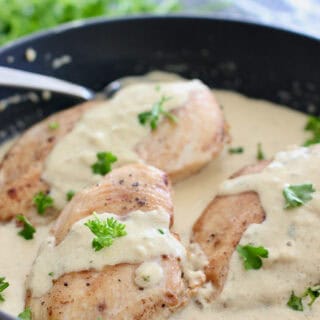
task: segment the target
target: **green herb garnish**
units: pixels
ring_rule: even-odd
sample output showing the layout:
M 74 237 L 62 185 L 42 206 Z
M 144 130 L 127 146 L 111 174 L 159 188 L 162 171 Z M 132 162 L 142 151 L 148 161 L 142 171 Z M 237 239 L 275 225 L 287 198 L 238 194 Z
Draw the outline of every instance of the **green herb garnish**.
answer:
M 257 148 L 257 153 L 256 157 L 258 161 L 266 159 L 265 158 L 264 152 L 263 152 L 262 148 L 262 144 L 260 143 L 258 143 Z
M 5 281 L 5 277 L 0 277 L 0 302 L 6 301 L 5 300 L 5 299 L 1 293 L 9 286 L 9 283 Z
M 143 281 L 145 282 L 149 282 L 150 280 L 150 275 L 144 275 L 146 276 L 142 276 Z
M 112 217 L 105 220 L 100 220 L 97 214 L 95 212 L 94 215 L 95 219 L 87 221 L 84 225 L 87 226 L 96 237 L 92 240 L 92 246 L 97 252 L 105 247 L 111 246 L 116 238 L 124 236 L 128 233 L 125 230 L 126 225 L 119 222 L 114 218 Z
M 310 299 L 308 306 L 310 306 L 311 307 L 315 301 L 320 295 L 320 285 L 318 285 L 311 287 L 307 288 L 307 289 L 304 294 L 303 297 L 307 297 L 307 295 Z
M 306 298 L 309 297 L 310 301 L 308 302 L 308 306 L 311 307 L 315 301 L 320 295 L 320 285 L 316 285 L 312 287 L 308 287 L 305 291 L 301 296 L 296 296 L 293 290 L 287 303 L 287 307 L 288 306 L 292 309 L 298 311 L 303 311 L 304 309 L 302 301 Z
M 34 227 L 25 216 L 20 214 L 16 216 L 17 221 L 21 222 L 23 225 L 23 229 L 17 233 L 19 235 L 24 238 L 24 239 L 29 240 L 33 239 L 34 236 L 33 236 L 36 231 L 36 230 Z
M 48 275 L 52 277 L 53 275 L 54 277 L 54 272 L 49 272 Z
M 41 191 L 42 192 L 40 192 L 34 196 L 33 201 L 36 206 L 38 214 L 43 215 L 45 212 L 47 208 L 53 207 L 53 202 L 54 204 L 53 198 L 46 194 Z
M 285 199 L 285 207 L 286 209 L 290 209 L 298 207 L 304 204 L 308 201 L 312 199 L 312 198 L 311 194 L 316 191 L 315 190 L 312 184 L 303 184 L 299 185 L 290 185 L 284 188 L 283 191 L 283 195 Z
M 292 309 L 298 311 L 303 311 L 303 309 L 302 298 L 295 295 L 294 291 L 292 291 L 291 295 L 287 303 L 287 307 L 288 306 Z
M 309 131 L 312 135 L 312 137 L 304 142 L 303 146 L 309 146 L 315 144 L 320 143 L 320 118 L 313 116 L 311 116 L 309 117 L 304 129 L 305 131 Z
M 66 195 L 67 202 L 68 201 L 69 201 L 74 197 L 75 193 L 75 191 L 71 190 L 69 190 Z
M 176 123 L 179 120 L 172 113 L 165 111 L 163 107 L 165 103 L 166 102 L 171 99 L 168 97 L 162 96 L 159 101 L 155 102 L 152 107 L 151 111 L 143 112 L 139 114 L 138 115 L 138 119 L 141 125 L 146 125 L 148 122 L 152 131 L 156 129 L 157 129 L 159 120 L 161 116 L 168 118 L 171 121 Z
M 263 247 L 256 247 L 249 245 L 241 246 L 243 245 L 238 245 L 237 247 L 237 251 L 243 260 L 245 269 L 247 270 L 254 269 L 260 269 L 262 265 L 262 259 L 260 258 L 268 258 L 269 253 L 268 250 Z
M 230 154 L 240 154 L 244 152 L 244 148 L 242 147 L 236 147 L 232 148 L 229 148 L 228 151 Z
M 28 306 L 25 310 L 18 315 L 18 318 L 22 320 L 32 320 L 32 315 L 31 310 Z
M 48 128 L 51 130 L 55 130 L 59 128 L 59 123 L 55 121 L 54 122 L 50 122 L 48 125 Z
M 158 232 L 163 235 L 164 233 L 164 232 L 162 229 L 158 229 Z
M 111 165 L 113 163 L 117 161 L 118 160 L 117 157 L 110 152 L 100 152 L 96 154 L 97 160 L 98 161 L 91 166 L 93 173 L 102 175 L 106 175 L 108 173 L 112 170 Z

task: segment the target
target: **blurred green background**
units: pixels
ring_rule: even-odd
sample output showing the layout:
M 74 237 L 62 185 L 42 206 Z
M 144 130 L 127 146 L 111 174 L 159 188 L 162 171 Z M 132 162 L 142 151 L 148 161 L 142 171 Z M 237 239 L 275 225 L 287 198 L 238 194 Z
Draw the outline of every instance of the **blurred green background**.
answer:
M 319 0 L 0 0 L 0 45 L 27 34 L 43 29 L 74 20 L 101 16 L 110 17 L 133 14 L 148 13 L 162 14 L 180 12 L 209 14 L 221 18 L 239 19 L 282 27 L 320 37 L 320 11 Z
M 182 10 L 182 4 L 180 0 L 167 0 L 163 1 L 155 0 L 0 0 L 0 45 L 24 35 L 31 33 L 35 31 L 48 28 L 56 25 L 74 20 L 93 17 L 105 16 L 110 17 L 124 15 L 143 13 L 154 13 L 163 14 Z

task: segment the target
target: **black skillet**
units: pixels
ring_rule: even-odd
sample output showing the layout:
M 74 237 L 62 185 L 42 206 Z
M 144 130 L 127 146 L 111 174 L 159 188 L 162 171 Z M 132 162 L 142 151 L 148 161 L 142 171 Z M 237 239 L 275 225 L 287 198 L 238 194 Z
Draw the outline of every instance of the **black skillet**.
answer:
M 320 40 L 282 30 L 248 23 L 215 19 L 208 17 L 172 16 L 170 17 L 143 17 L 108 20 L 103 19 L 93 20 L 80 24 L 71 24 L 28 37 L 0 49 L 0 65 L 8 66 L 53 76 L 83 85 L 97 91 L 101 90 L 106 84 L 117 78 L 127 75 L 143 74 L 150 70 L 159 69 L 178 73 L 186 77 L 199 78 L 211 86 L 238 91 L 252 97 L 256 97 L 288 105 L 295 109 L 309 113 L 318 114 L 320 110 Z M 0 142 L 22 130 L 51 113 L 65 108 L 79 101 L 55 94 L 50 101 L 24 102 L 10 106 L 0 113 Z M 73 61 L 57 69 L 52 68 L 53 59 L 68 55 Z M 37 59 L 31 63 L 26 60 L 25 53 L 27 48 L 33 48 L 37 53 Z M 0 100 L 23 91 L 0 88 Z M 0 320 L 10 318 L 0 314 Z

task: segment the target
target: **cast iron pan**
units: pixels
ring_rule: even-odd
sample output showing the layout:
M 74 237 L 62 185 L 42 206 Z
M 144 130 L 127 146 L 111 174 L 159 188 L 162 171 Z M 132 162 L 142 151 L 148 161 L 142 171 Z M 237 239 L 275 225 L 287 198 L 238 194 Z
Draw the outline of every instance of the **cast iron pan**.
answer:
M 289 105 L 293 108 L 309 113 L 318 114 L 320 110 L 320 41 L 309 37 L 281 30 L 243 22 L 220 20 L 207 17 L 172 16 L 168 17 L 141 17 L 111 20 L 99 19 L 80 24 L 71 24 L 26 38 L 0 49 L 0 65 L 9 66 L 53 76 L 87 86 L 95 90 L 101 90 L 108 82 L 126 75 L 142 74 L 150 70 L 159 69 L 178 73 L 186 77 L 199 78 L 210 86 L 238 91 L 247 95 Z M 0 142 L 22 130 L 55 111 L 63 109 L 79 101 L 59 95 L 54 95 L 50 101 L 26 102 L 10 106 L 0 113 Z M 65 55 L 70 56 L 73 61 L 57 69 L 51 67 L 54 59 Z M 25 59 L 25 50 L 30 47 L 37 51 L 37 59 L 31 63 Z M 14 94 L 27 92 L 0 88 L 0 99 L 8 98 Z M 0 320 L 10 318 L 0 314 Z M 14 62 L 8 63 L 14 57 Z

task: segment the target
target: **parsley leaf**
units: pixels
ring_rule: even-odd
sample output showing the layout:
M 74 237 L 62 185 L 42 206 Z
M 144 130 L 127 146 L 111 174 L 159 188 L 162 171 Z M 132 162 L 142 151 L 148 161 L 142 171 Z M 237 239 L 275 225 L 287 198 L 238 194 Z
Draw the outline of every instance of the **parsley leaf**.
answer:
M 23 229 L 17 233 L 19 235 L 24 238 L 24 239 L 29 240 L 33 239 L 33 236 L 36 231 L 36 230 L 34 227 L 25 216 L 20 214 L 16 216 L 16 219 L 23 224 Z
M 240 154 L 244 152 L 244 148 L 242 147 L 236 147 L 232 148 L 229 148 L 228 151 L 230 154 Z
M 304 142 L 303 146 L 309 146 L 315 144 L 320 143 L 320 118 L 314 116 L 310 116 L 308 119 L 308 120 L 304 129 L 305 131 L 309 131 L 312 135 L 312 137 Z
M 163 107 L 165 102 L 166 102 L 171 99 L 168 97 L 162 96 L 159 101 L 155 102 L 152 107 L 151 111 L 143 112 L 139 114 L 138 115 L 138 119 L 141 125 L 146 125 L 148 122 L 152 131 L 156 129 L 157 129 L 159 120 L 160 120 L 160 116 L 166 117 L 167 118 L 171 121 L 176 123 L 179 120 L 172 113 L 165 111 Z
M 142 277 L 143 281 L 145 282 L 149 282 L 150 280 L 150 275 L 145 275 L 143 276 Z
M 257 154 L 256 156 L 257 160 L 263 160 L 265 159 L 265 155 L 262 149 L 262 144 L 260 143 L 258 143 L 257 148 Z
M 28 306 L 24 311 L 19 314 L 18 317 L 21 320 L 32 320 L 32 315 L 31 310 Z
M 49 276 L 53 277 L 54 276 L 54 272 L 49 272 L 48 275 Z
M 312 198 L 311 194 L 316 191 L 315 190 L 312 184 L 303 184 L 299 185 L 290 185 L 284 188 L 283 191 L 283 195 L 286 201 L 285 206 L 286 209 L 289 209 L 298 207 L 302 205 L 306 202 L 312 199 Z
M 262 265 L 262 259 L 260 258 L 268 258 L 268 254 L 269 254 L 268 250 L 263 247 L 256 247 L 249 245 L 241 246 L 243 245 L 238 245 L 237 247 L 237 251 L 243 260 L 245 269 L 247 270 L 254 269 L 260 269 Z
M 54 121 L 52 123 L 51 121 L 48 125 L 48 128 L 51 130 L 55 130 L 59 128 L 60 126 L 58 122 Z
M 293 291 L 287 303 L 287 307 L 288 306 L 292 309 L 298 311 L 303 311 L 304 309 L 303 304 L 302 302 L 304 298 L 309 297 L 310 299 L 308 306 L 311 307 L 315 301 L 320 295 L 320 285 L 316 285 L 312 287 L 308 287 L 305 291 L 302 296 L 296 296 Z
M 126 225 L 119 222 L 114 218 L 112 217 L 105 220 L 100 220 L 96 213 L 94 213 L 95 219 L 87 221 L 84 225 L 87 226 L 96 237 L 92 240 L 92 247 L 97 251 L 110 246 L 113 244 L 115 238 L 121 237 L 126 235 L 127 233 L 125 230 Z
M 74 197 L 75 193 L 75 191 L 71 190 L 69 190 L 66 195 L 67 202 L 68 201 L 69 201 Z
M 307 288 L 305 292 L 302 297 L 305 297 L 309 296 L 310 300 L 311 301 L 307 305 L 311 307 L 315 301 L 320 295 L 320 285 L 317 285 L 312 287 Z
M 165 233 L 162 229 L 158 229 L 158 232 L 163 235 Z
M 93 173 L 102 175 L 106 175 L 108 173 L 112 170 L 111 165 L 113 163 L 117 161 L 118 160 L 117 157 L 110 152 L 100 152 L 96 154 L 97 160 L 98 161 L 91 166 Z
M 9 283 L 5 281 L 5 277 L 0 277 L 0 303 L 1 302 L 5 301 L 5 300 L 2 294 L 1 293 L 2 292 L 9 286 Z
M 38 214 L 43 215 L 45 212 L 47 208 L 53 207 L 53 198 L 46 194 L 41 191 L 42 192 L 40 192 L 34 196 L 33 201 L 36 206 Z
M 303 311 L 303 309 L 302 298 L 295 295 L 294 291 L 292 291 L 291 295 L 287 303 L 287 306 L 294 310 L 299 311 Z

